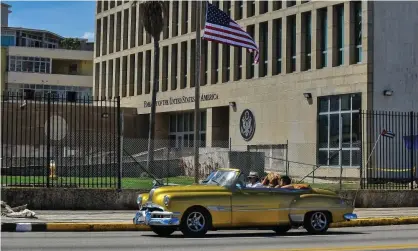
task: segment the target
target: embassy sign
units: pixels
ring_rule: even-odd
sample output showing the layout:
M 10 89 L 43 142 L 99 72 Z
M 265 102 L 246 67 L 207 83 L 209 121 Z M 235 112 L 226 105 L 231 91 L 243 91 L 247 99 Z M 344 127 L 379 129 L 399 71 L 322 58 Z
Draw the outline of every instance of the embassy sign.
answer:
M 171 97 L 167 99 L 159 100 L 157 100 L 156 105 L 157 106 L 166 106 L 182 104 L 187 103 L 191 103 L 195 102 L 195 97 L 193 96 L 184 96 L 180 97 Z M 214 93 L 209 93 L 207 94 L 202 94 L 200 98 L 201 102 L 205 101 L 218 100 L 219 98 L 218 94 Z M 151 102 L 147 101 L 144 101 L 144 108 L 147 108 L 151 107 Z

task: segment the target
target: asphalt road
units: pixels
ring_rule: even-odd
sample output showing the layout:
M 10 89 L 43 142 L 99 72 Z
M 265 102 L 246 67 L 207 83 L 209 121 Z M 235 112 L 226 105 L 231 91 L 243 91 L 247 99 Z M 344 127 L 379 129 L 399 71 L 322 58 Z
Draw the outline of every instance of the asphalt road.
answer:
M 270 231 L 227 231 L 209 232 L 208 237 L 195 239 L 184 238 L 179 231 L 174 233 L 172 237 L 166 238 L 157 237 L 151 232 L 82 232 L 58 233 L 46 232 L 38 233 L 34 232 L 18 233 L 12 233 L 2 232 L 1 250 L 46 250 L 50 251 L 61 250 L 104 250 L 108 251 L 113 250 L 123 251 L 128 250 L 144 250 L 155 251 L 168 250 L 172 251 L 181 250 L 185 251 L 189 250 L 197 251 L 201 250 L 208 251 L 214 250 L 219 251 L 227 250 L 236 251 L 263 251 L 284 250 L 289 251 L 338 250 L 342 251 L 355 250 L 361 251 L 366 250 L 418 250 L 418 225 L 405 225 L 401 226 L 365 227 L 330 229 L 328 234 L 315 236 L 309 235 L 303 230 L 292 230 L 284 236 L 276 236 Z

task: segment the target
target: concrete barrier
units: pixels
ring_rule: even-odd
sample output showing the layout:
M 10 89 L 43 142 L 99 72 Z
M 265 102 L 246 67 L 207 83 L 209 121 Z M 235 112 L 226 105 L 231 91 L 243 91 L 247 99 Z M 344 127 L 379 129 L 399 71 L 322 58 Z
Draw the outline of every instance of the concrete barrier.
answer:
M 119 191 L 112 189 L 82 189 L 60 188 L 3 188 L 1 192 L 2 200 L 7 202 L 11 206 L 26 204 L 32 210 L 133 210 L 137 209 L 136 200 L 138 193 L 149 192 L 146 190 L 138 190 L 130 189 Z M 393 191 L 385 190 L 352 190 L 340 191 L 340 196 L 351 200 L 356 197 L 356 208 L 379 208 L 402 207 L 418 207 L 418 190 Z

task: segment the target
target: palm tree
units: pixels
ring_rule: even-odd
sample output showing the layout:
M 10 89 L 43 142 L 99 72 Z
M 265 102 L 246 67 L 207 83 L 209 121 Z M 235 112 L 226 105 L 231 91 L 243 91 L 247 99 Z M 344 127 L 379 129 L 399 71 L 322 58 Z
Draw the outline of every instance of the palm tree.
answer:
M 152 165 L 154 161 L 154 146 L 155 124 L 156 102 L 156 97 L 159 86 L 159 45 L 160 35 L 164 28 L 166 19 L 167 11 L 163 1 L 134 1 L 132 5 L 135 6 L 139 3 L 139 17 L 142 22 L 146 32 L 153 37 L 154 45 L 154 76 L 152 92 L 151 109 L 149 124 L 148 154 L 147 167 L 148 171 Z

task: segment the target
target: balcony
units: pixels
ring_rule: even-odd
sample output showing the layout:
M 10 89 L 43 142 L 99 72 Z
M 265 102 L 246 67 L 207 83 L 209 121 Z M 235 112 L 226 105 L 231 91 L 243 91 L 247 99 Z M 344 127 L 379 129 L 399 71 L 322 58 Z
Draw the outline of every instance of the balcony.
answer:
M 69 86 L 92 87 L 93 81 L 93 77 L 91 76 L 75 75 L 53 74 L 34 73 L 26 72 L 8 72 L 7 77 L 7 83 L 12 84 L 12 83 L 27 84 L 41 84 L 50 85 Z
M 8 46 L 9 55 L 16 55 L 30 57 L 40 57 L 56 59 L 81 60 L 86 60 L 93 61 L 93 51 L 73 50 L 60 49 L 40 48 L 30 47 L 26 47 Z

